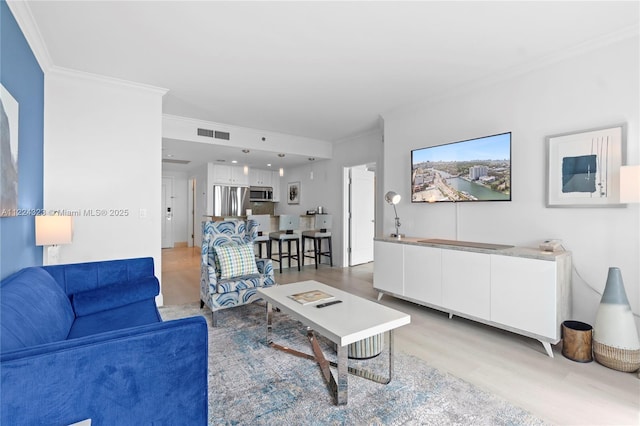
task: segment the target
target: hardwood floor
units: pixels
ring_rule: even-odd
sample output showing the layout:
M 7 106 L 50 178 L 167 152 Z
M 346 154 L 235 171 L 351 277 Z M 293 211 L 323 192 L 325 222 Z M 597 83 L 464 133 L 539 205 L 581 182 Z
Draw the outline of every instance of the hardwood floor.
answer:
M 516 405 L 551 423 L 561 425 L 640 425 L 640 380 L 637 374 L 617 372 L 594 362 L 584 364 L 571 361 L 562 356 L 559 345 L 554 348 L 554 358 L 549 358 L 538 341 L 456 317 L 449 319 L 447 314 L 384 295 L 381 303 L 411 315 L 411 324 L 396 330 L 396 349 L 423 359 L 431 366 L 463 379 Z M 200 248 L 179 248 L 162 250 L 162 289 L 165 305 L 199 302 Z M 373 263 L 350 268 L 332 268 L 324 264 L 317 270 L 312 266 L 305 266 L 300 273 L 294 267 L 292 271 L 275 272 L 277 283 L 283 284 L 312 279 L 371 300 L 377 300 L 377 292 L 373 288 Z

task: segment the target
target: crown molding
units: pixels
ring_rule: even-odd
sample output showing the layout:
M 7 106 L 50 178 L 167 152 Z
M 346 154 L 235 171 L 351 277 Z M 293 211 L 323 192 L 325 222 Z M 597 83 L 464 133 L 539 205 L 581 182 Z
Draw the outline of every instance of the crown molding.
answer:
M 165 95 L 170 90 L 165 88 L 111 77 L 57 66 L 53 65 L 46 74 L 47 76 L 52 77 L 59 76 L 74 79 L 80 79 L 89 81 L 100 84 L 114 85 L 130 89 L 141 90 L 155 93 L 161 96 Z
M 168 92 L 168 89 L 140 83 L 105 76 L 61 67 L 54 64 L 28 4 L 26 1 L 10 0 L 6 1 L 27 41 L 38 63 L 46 76 L 62 76 L 74 79 L 80 79 L 92 81 L 96 83 L 104 84 L 117 85 L 123 87 L 157 93 L 162 96 Z
M 10 0 L 6 0 L 7 4 L 25 37 L 35 57 L 43 72 L 48 72 L 53 66 L 52 60 L 43 38 L 36 23 L 27 1 Z

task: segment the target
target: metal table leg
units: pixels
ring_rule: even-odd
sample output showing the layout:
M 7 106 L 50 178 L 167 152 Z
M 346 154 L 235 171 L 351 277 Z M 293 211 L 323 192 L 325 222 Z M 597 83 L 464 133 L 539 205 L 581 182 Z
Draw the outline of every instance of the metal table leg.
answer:
M 314 331 L 307 327 L 307 337 L 311 345 L 313 355 L 301 352 L 273 342 L 271 337 L 272 331 L 272 326 L 273 312 L 271 303 L 267 302 L 266 307 L 267 324 L 266 333 L 266 344 L 274 348 L 302 358 L 314 360 L 318 363 L 326 383 L 330 392 L 334 397 L 337 405 L 343 405 L 347 404 L 348 396 L 348 374 L 352 374 L 381 384 L 386 384 L 390 383 L 393 373 L 393 353 L 394 345 L 393 330 L 389 330 L 388 334 L 389 338 L 388 344 L 389 352 L 389 364 L 388 377 L 384 377 L 370 371 L 358 368 L 348 367 L 348 346 L 337 346 L 337 362 L 327 361 L 318 343 Z M 337 368 L 337 379 L 330 370 L 330 366 Z

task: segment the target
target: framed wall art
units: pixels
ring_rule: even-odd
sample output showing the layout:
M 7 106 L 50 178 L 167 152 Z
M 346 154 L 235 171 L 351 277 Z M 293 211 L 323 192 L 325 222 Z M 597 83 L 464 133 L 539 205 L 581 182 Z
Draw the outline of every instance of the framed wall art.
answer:
M 18 137 L 19 115 L 19 106 L 16 100 L 3 85 L 0 84 L 0 147 L 1 151 L 0 158 L 0 171 L 1 175 L 0 182 L 1 186 L 0 193 L 0 216 L 15 216 L 18 206 L 18 154 L 19 142 Z
M 551 136 L 547 138 L 548 151 L 547 176 L 548 182 L 547 195 L 547 207 L 573 207 L 620 206 L 619 197 L 620 192 L 619 175 L 623 157 L 625 125 L 598 129 Z
M 288 204 L 299 204 L 300 200 L 300 182 L 290 182 L 289 184 L 288 182 L 287 198 Z

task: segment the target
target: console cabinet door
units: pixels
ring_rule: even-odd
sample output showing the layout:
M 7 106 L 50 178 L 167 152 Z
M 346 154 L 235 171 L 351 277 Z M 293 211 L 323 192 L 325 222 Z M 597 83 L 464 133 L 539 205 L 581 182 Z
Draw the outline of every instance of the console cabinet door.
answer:
M 558 339 L 559 330 L 557 308 L 556 262 L 516 257 L 491 255 L 491 321 L 549 338 Z
M 454 250 L 442 250 L 442 285 L 443 307 L 482 319 L 489 320 L 490 316 L 490 256 L 486 254 Z
M 390 292 L 399 295 L 403 295 L 404 271 L 403 251 L 404 245 L 402 244 L 390 243 L 378 241 L 374 241 L 374 288 Z
M 404 264 L 405 268 L 404 287 L 404 296 L 419 301 L 440 306 L 442 303 L 442 250 L 438 248 L 407 245 L 404 248 Z

